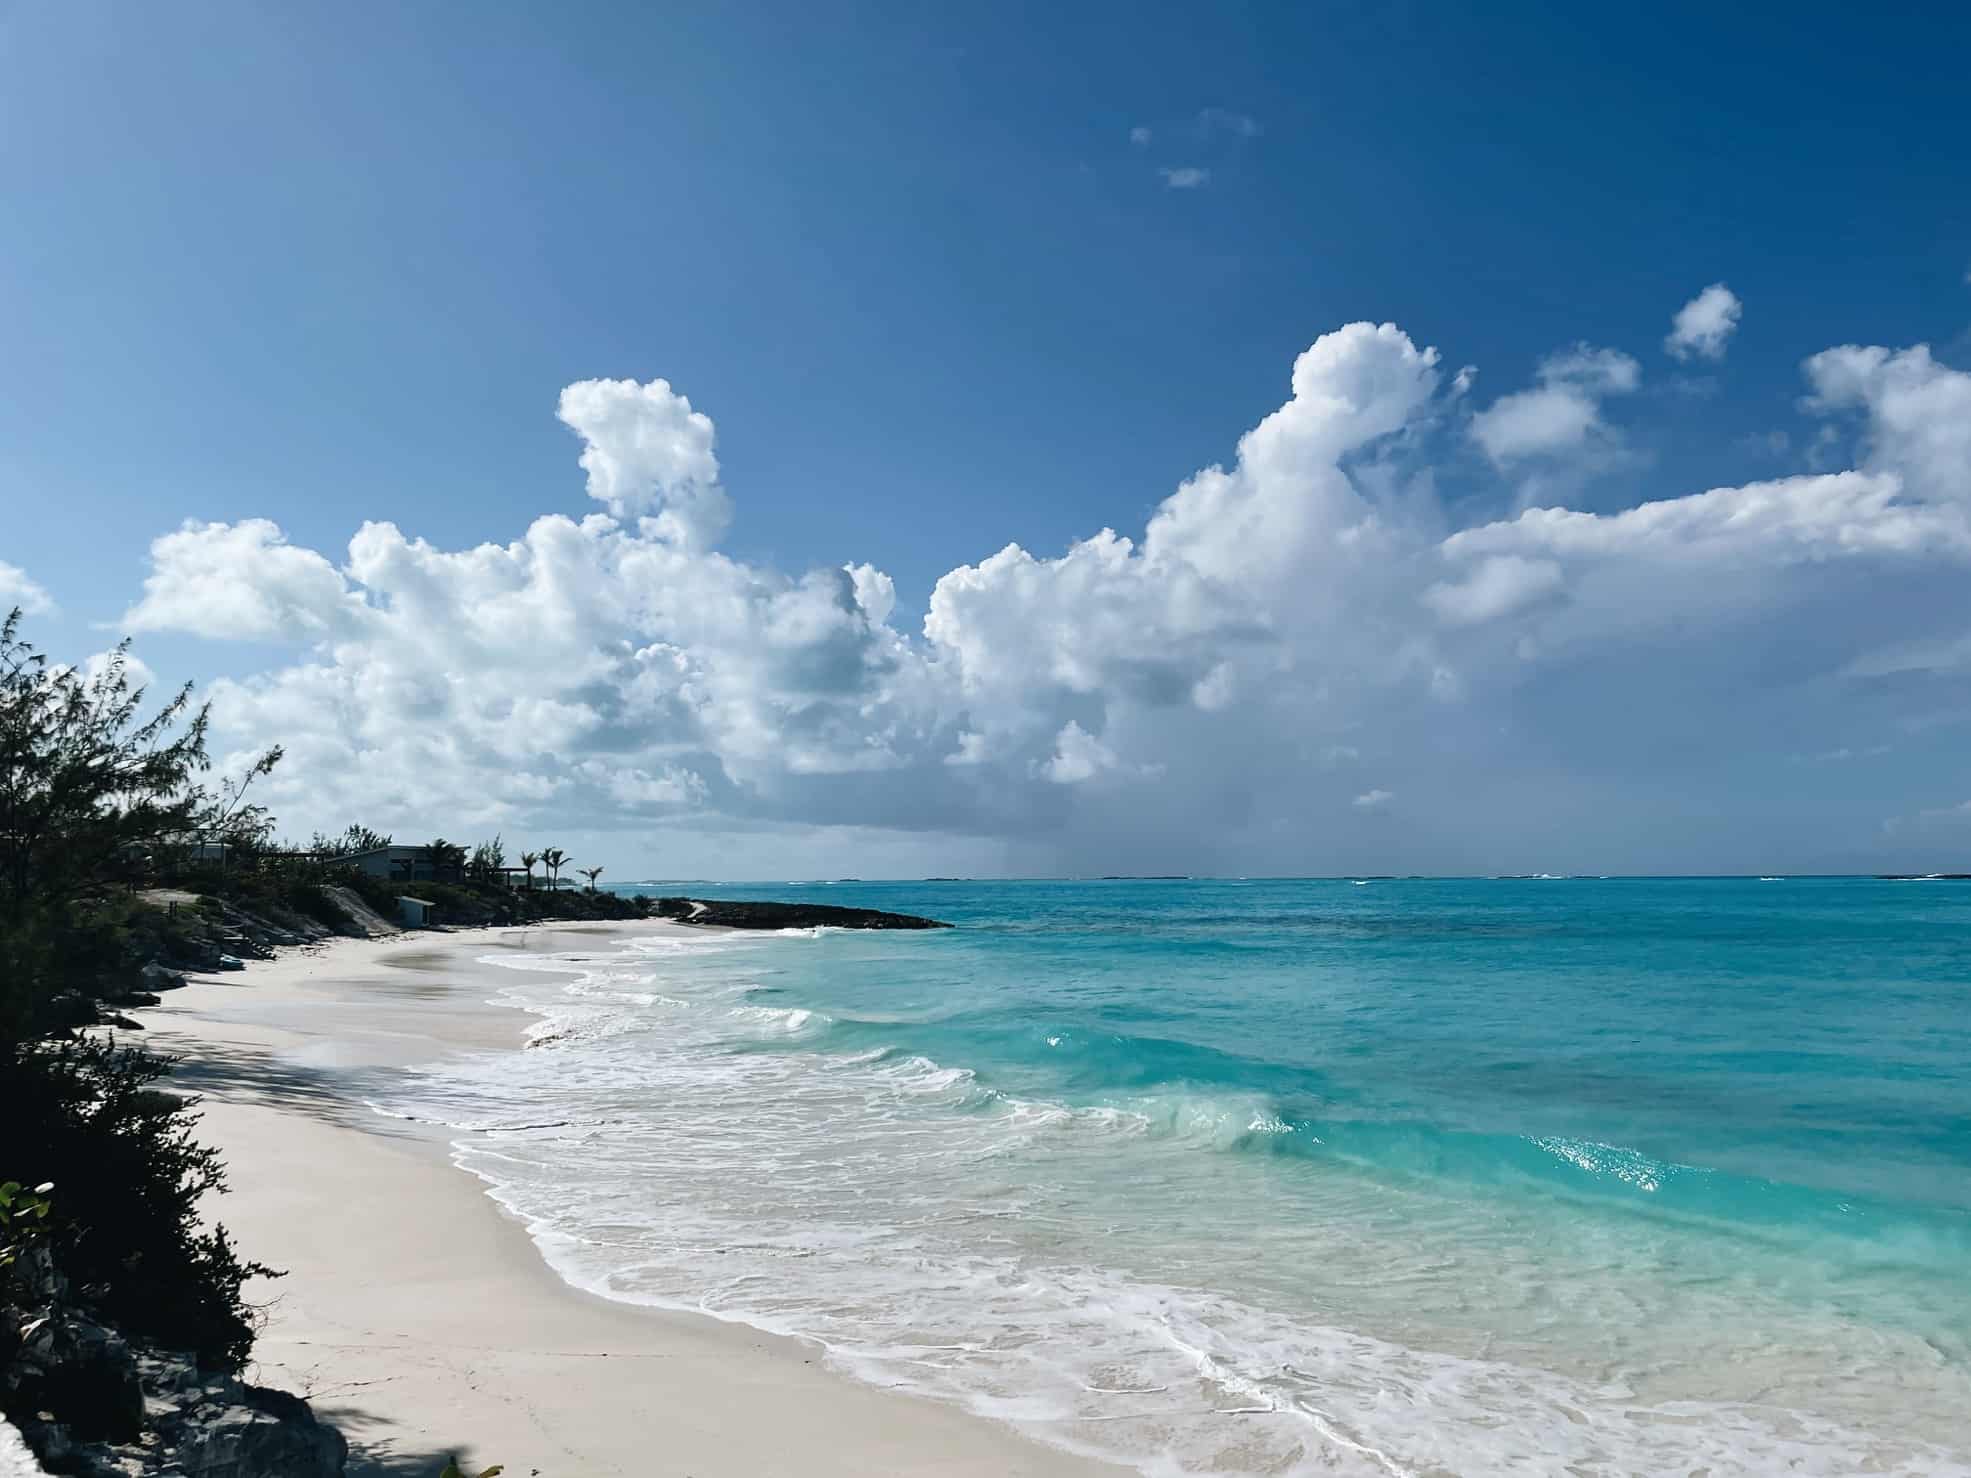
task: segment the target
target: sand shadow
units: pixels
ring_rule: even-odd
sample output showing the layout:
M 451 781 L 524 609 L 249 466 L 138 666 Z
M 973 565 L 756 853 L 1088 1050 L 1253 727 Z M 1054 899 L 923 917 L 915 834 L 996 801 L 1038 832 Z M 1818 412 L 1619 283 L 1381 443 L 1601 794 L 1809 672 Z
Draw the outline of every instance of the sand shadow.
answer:
M 402 1081 L 397 1070 L 342 1067 L 324 1070 L 282 1060 L 261 1046 L 202 1040 L 189 1049 L 163 1049 L 176 1063 L 163 1086 L 213 1101 L 273 1107 L 305 1114 L 325 1123 L 391 1137 L 408 1137 L 409 1125 L 373 1111 L 365 1101 L 388 1093 Z
M 392 1422 L 355 1406 L 310 1401 L 317 1417 L 342 1433 L 350 1446 L 345 1478 L 439 1478 L 448 1462 L 456 1458 L 463 1473 L 476 1474 L 500 1461 L 497 1456 L 477 1453 L 469 1440 L 440 1446 L 423 1437 L 412 1438 Z M 507 1466 L 504 1478 L 528 1478 L 541 1470 Z

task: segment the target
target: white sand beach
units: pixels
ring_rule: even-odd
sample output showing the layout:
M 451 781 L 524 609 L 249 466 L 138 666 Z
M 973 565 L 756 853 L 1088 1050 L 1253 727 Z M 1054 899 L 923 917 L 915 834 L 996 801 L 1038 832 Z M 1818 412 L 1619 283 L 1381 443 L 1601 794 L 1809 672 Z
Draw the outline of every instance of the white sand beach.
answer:
M 547 1268 L 525 1230 L 450 1161 L 445 1137 L 367 1109 L 345 1077 L 349 1069 L 430 1061 L 452 1053 L 519 1051 L 530 1017 L 486 1003 L 498 984 L 477 961 L 499 950 L 598 949 L 623 930 L 677 928 L 658 924 L 458 932 L 327 944 L 188 985 L 141 1014 L 150 1046 L 184 1057 L 178 1082 L 206 1097 L 200 1136 L 224 1151 L 232 1189 L 210 1207 L 247 1255 L 288 1272 L 252 1291 L 267 1307 L 252 1378 L 305 1395 L 350 1438 L 352 1475 L 436 1475 L 449 1453 L 475 1466 L 501 1463 L 510 1477 L 824 1478 L 892 1474 L 1049 1478 L 1121 1472 L 1038 1445 L 1009 1428 L 946 1405 L 861 1384 L 828 1368 L 820 1348 L 701 1316 L 615 1304 L 568 1287 Z

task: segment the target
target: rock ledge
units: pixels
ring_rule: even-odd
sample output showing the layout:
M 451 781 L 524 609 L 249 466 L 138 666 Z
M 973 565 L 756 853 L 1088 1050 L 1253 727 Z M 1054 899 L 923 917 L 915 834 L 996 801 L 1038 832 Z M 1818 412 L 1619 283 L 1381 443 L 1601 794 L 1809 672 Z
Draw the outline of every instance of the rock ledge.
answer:
M 757 901 L 711 900 L 672 897 L 655 899 L 653 912 L 661 917 L 685 923 L 742 929 L 765 930 L 817 927 L 853 929 L 912 930 L 951 928 L 950 924 L 920 916 L 867 909 L 818 904 Z

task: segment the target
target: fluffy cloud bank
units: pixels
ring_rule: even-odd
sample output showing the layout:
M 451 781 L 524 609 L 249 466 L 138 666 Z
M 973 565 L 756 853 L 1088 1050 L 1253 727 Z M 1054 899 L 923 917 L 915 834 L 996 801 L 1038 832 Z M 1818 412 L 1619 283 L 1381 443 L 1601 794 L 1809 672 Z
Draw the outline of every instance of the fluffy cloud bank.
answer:
M 241 746 L 288 744 L 279 807 L 296 827 L 358 819 L 407 831 L 578 827 L 625 836 L 844 827 L 1006 843 L 1014 865 L 1158 870 L 1569 865 L 1584 832 L 1621 839 L 1624 866 L 1698 855 L 1742 832 L 1736 813 L 1768 804 L 1774 753 L 1800 747 L 1800 726 L 1870 723 L 1914 722 L 1936 696 L 1880 655 L 1921 635 L 1961 640 L 1971 623 L 1961 591 L 1971 556 L 1971 379 L 1918 350 L 1831 349 L 1807 364 L 1811 413 L 1857 420 L 1867 452 L 1857 468 L 1686 493 L 1607 513 L 1518 505 L 1507 490 L 1450 505 L 1434 489 L 1447 461 L 1500 467 L 1608 435 L 1602 406 L 1639 384 L 1634 359 L 1581 345 L 1550 356 L 1532 384 L 1465 418 L 1437 358 L 1392 324 L 1355 323 L 1322 336 L 1294 362 L 1287 398 L 1241 437 L 1230 462 L 1198 471 L 1160 503 L 1139 536 L 1103 529 L 1052 557 L 1012 545 L 938 579 L 918 631 L 898 621 L 894 583 L 868 564 L 794 574 L 738 562 L 717 548 L 734 508 L 721 482 L 712 420 L 664 381 L 591 380 L 567 387 L 558 405 L 600 512 L 544 515 L 512 543 L 445 550 L 387 524 L 364 524 L 339 558 L 289 544 L 274 523 L 191 524 L 160 537 L 129 627 L 291 644 L 293 660 L 213 689 L 221 728 Z

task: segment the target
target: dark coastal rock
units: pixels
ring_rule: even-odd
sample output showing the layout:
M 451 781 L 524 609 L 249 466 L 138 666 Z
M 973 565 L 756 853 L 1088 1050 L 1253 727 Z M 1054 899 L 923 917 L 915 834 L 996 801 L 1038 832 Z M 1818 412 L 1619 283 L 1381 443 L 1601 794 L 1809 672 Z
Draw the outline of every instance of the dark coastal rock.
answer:
M 154 992 L 182 988 L 186 983 L 184 975 L 157 962 L 153 961 L 143 966 L 140 972 L 144 989 Z
M 61 1428 L 61 1445 L 76 1442 L 134 1443 L 142 1429 L 145 1410 L 136 1357 L 122 1335 L 84 1316 L 62 1310 L 41 1318 L 17 1355 L 9 1403 Z
M 25 1441 L 50 1471 L 87 1478 L 129 1478 L 154 1472 L 185 1478 L 340 1478 L 346 1467 L 347 1443 L 338 1431 L 317 1419 L 305 1400 L 284 1392 L 247 1385 L 231 1376 L 202 1371 L 186 1357 L 156 1352 L 134 1355 L 113 1335 L 120 1365 L 64 1368 L 61 1372 L 74 1386 L 57 1404 L 32 1405 L 19 1423 Z
M 171 1470 L 193 1478 L 337 1478 L 344 1470 L 348 1447 L 342 1435 L 316 1418 L 305 1400 L 284 1392 L 246 1385 L 236 1379 L 202 1372 L 181 1357 L 153 1356 L 140 1361 L 156 1445 L 170 1455 Z
M 134 1344 L 73 1299 L 72 1290 L 44 1247 L 31 1247 L 5 1274 L 15 1311 L 31 1314 L 20 1326 L 17 1346 L 0 1365 L 0 1406 L 46 1472 L 86 1478 L 139 1478 L 153 1474 L 182 1478 L 341 1478 L 348 1447 L 340 1433 L 317 1419 L 304 1399 L 248 1384 L 231 1375 L 201 1368 L 191 1356 Z
M 815 927 L 916 930 L 950 928 L 948 923 L 908 914 L 821 904 L 754 901 L 702 900 L 679 897 L 657 899 L 652 910 L 656 915 L 685 923 L 743 929 L 764 930 Z

